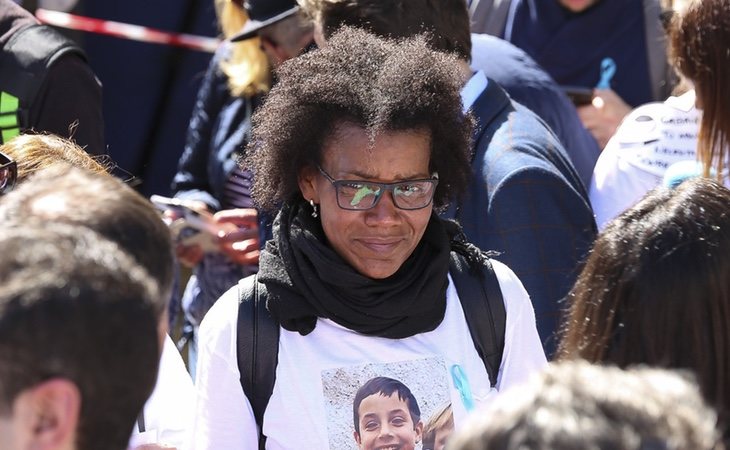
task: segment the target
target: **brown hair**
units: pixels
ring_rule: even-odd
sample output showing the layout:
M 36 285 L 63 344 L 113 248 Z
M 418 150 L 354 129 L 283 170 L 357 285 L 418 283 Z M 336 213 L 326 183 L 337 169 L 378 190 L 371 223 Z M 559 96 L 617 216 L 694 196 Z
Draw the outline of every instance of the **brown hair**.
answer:
M 325 38 L 329 37 L 342 26 L 349 26 L 364 29 L 383 37 L 402 38 L 427 33 L 428 42 L 432 49 L 448 53 L 456 53 L 459 59 L 471 61 L 471 41 L 469 17 L 465 0 L 298 0 L 304 11 L 315 23 L 320 25 Z
M 730 69 L 730 0 L 704 0 L 691 2 L 683 13 L 675 17 L 671 29 L 671 45 L 670 50 L 674 63 L 681 73 L 694 83 L 698 100 L 703 112 L 698 141 L 698 156 L 704 167 L 704 175 L 709 176 L 713 167 L 717 172 L 717 178 L 721 179 L 727 156 L 730 132 Z
M 558 351 L 560 359 L 582 358 L 592 362 L 610 362 L 622 367 L 642 363 L 664 367 L 690 369 L 695 372 L 705 397 L 726 421 L 730 405 L 730 326 L 730 191 L 715 181 L 705 178 L 696 178 L 683 182 L 675 190 L 660 187 L 610 223 L 596 241 L 585 266 L 568 298 L 571 305 Z

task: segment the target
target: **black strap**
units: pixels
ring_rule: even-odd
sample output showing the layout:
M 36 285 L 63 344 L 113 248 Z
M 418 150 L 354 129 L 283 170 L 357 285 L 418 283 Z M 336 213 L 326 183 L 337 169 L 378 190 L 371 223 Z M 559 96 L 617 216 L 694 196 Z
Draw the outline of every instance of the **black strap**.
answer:
M 86 60 L 83 50 L 73 41 L 47 25 L 34 24 L 23 28 L 14 33 L 3 47 L 0 53 L 0 90 L 9 93 L 18 98 L 20 102 L 19 119 L 21 128 L 28 128 L 28 114 L 48 72 L 48 68 L 60 57 L 68 53 L 73 53 Z
M 258 282 L 257 275 L 253 275 L 239 281 L 238 288 L 239 300 L 237 333 L 237 355 L 241 386 L 252 407 L 260 433 L 259 448 L 264 450 L 266 438 L 263 434 L 263 415 L 273 391 L 278 360 L 279 327 L 266 308 L 266 300 L 267 294 L 265 285 Z
M 496 385 L 503 354 L 505 339 L 506 312 L 500 286 L 489 259 L 485 257 L 483 262 L 475 267 L 469 264 L 465 257 L 458 253 L 451 251 L 450 273 L 455 285 L 465 316 L 468 327 L 475 347 L 487 370 L 492 387 Z

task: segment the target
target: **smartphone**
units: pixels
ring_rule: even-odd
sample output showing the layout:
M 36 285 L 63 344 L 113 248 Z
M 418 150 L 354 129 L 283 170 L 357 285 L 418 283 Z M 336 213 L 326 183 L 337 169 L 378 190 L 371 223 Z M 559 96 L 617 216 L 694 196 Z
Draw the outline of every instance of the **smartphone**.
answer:
M 591 104 L 593 97 L 593 89 L 579 86 L 561 86 L 561 88 L 572 102 L 576 106 L 582 106 L 586 105 Z
M 213 235 L 217 235 L 219 228 L 214 222 L 210 213 L 202 213 L 188 205 L 184 200 L 156 195 L 152 195 L 149 200 L 161 211 L 171 210 L 176 212 L 179 218 L 172 222 L 184 221 L 184 226 L 200 231 L 204 231 Z M 177 227 L 182 228 L 178 223 Z

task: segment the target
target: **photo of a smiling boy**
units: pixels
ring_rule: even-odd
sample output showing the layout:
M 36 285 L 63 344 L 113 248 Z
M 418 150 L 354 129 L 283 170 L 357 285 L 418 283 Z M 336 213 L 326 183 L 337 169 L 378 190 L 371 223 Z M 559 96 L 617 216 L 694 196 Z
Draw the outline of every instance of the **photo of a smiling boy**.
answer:
M 421 439 L 423 430 L 420 410 L 415 397 L 406 385 L 395 379 L 384 377 L 377 377 L 369 380 L 359 388 L 353 400 L 354 437 L 360 450 L 414 450 Z

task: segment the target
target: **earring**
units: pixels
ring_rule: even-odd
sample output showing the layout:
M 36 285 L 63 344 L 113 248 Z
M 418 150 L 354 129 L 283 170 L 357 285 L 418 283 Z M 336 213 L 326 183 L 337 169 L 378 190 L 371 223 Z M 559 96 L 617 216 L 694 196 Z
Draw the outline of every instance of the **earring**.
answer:
M 311 215 L 313 218 L 317 218 L 318 216 L 317 205 L 315 204 L 313 199 L 310 199 L 309 202 L 313 210 L 311 214 Z

